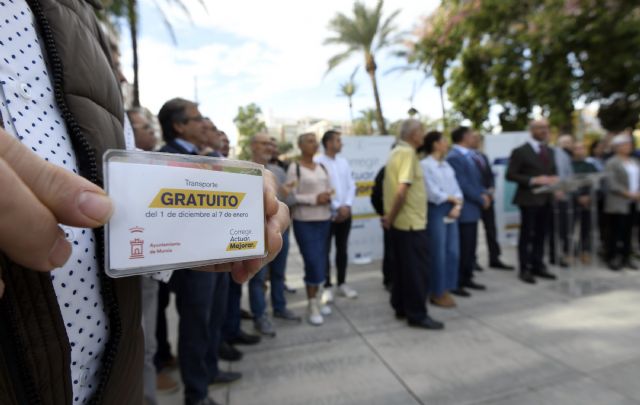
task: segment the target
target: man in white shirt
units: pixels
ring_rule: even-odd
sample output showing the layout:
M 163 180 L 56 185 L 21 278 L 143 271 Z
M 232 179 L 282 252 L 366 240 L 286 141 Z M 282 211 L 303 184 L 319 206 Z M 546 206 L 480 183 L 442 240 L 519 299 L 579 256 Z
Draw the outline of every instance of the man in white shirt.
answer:
M 337 156 L 342 150 L 341 133 L 331 129 L 323 135 L 322 142 L 325 153 L 316 159 L 317 163 L 321 164 L 328 172 L 334 192 L 331 205 L 332 211 L 332 226 L 330 238 L 335 238 L 337 279 L 338 293 L 343 296 L 352 299 L 358 296 L 357 292 L 346 284 L 346 275 L 348 256 L 348 239 L 351 227 L 351 209 L 356 193 L 356 186 L 349 163 L 343 157 Z M 330 260 L 327 260 L 327 268 L 324 297 L 325 302 L 333 302 L 333 295 L 331 277 L 331 267 Z M 326 254 L 330 255 L 330 248 Z M 331 246 L 331 239 L 328 245 Z

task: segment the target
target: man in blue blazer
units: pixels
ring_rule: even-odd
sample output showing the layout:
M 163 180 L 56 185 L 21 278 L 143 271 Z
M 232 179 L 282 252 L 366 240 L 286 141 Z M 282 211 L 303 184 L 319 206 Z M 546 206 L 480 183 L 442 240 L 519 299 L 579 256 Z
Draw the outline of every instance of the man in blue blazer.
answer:
M 488 191 L 483 185 L 482 174 L 473 161 L 473 152 L 471 148 L 473 141 L 473 134 L 470 128 L 462 126 L 455 129 L 452 133 L 452 141 L 454 145 L 447 158 L 447 162 L 452 166 L 456 174 L 456 178 L 463 193 L 464 203 L 458 222 L 459 226 L 460 248 L 459 280 L 458 289 L 451 292 L 459 296 L 467 297 L 471 294 L 465 289 L 484 290 L 486 286 L 473 282 L 473 271 L 476 254 L 478 223 L 481 219 L 483 209 L 487 208 L 491 202 Z

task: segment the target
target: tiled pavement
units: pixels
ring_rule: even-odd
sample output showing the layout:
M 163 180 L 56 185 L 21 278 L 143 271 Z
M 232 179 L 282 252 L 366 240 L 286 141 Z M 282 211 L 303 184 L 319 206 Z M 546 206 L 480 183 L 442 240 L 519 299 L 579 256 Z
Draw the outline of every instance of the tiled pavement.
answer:
M 458 299 L 458 308 L 452 310 L 430 309 L 432 316 L 446 322 L 446 330 L 441 332 L 415 330 L 396 320 L 388 304 L 388 296 L 381 286 L 380 262 L 349 268 L 349 283 L 361 293 L 357 300 L 338 299 L 324 326 L 313 327 L 305 323 L 293 325 L 276 321 L 277 336 L 254 347 L 241 347 L 246 355 L 242 362 L 234 364 L 222 363 L 225 368 L 243 372 L 244 379 L 227 387 L 211 388 L 211 396 L 223 405 L 365 404 L 369 405 L 450 404 L 551 405 L 582 404 L 640 404 L 640 274 L 631 272 L 613 273 L 596 267 L 554 270 L 561 279 L 555 282 L 544 281 L 532 286 L 520 283 L 513 272 L 486 270 L 476 277 L 489 288 L 468 299 Z M 289 285 L 299 288 L 298 293 L 288 296 L 291 309 L 303 315 L 305 307 L 300 256 L 292 245 L 288 274 Z M 159 396 L 160 405 L 181 404 L 181 392 L 168 396 Z M 176 312 L 171 308 L 170 315 L 172 341 L 175 342 Z M 504 260 L 514 263 L 515 250 L 507 248 Z M 243 329 L 251 331 L 251 323 L 245 323 Z

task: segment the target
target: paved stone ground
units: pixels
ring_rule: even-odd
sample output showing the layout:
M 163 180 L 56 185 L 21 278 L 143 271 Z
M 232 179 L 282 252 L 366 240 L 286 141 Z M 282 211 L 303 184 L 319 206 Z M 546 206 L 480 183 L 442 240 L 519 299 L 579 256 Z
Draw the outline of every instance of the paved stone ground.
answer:
M 276 322 L 278 336 L 253 347 L 242 347 L 246 359 L 236 364 L 221 363 L 224 368 L 243 372 L 245 378 L 230 386 L 211 389 L 211 396 L 223 405 L 365 404 L 369 405 L 440 404 L 560 405 L 573 404 L 640 404 L 640 274 L 633 272 L 614 273 L 594 267 L 568 270 L 553 269 L 561 279 L 531 286 L 518 282 L 514 273 L 487 270 L 477 275 L 477 280 L 488 286 L 488 291 L 475 294 L 471 299 L 458 299 L 458 308 L 452 310 L 430 309 L 432 316 L 446 322 L 446 330 L 441 332 L 415 330 L 396 320 L 388 304 L 388 295 L 381 286 L 380 262 L 349 268 L 349 283 L 361 293 L 357 300 L 338 299 L 333 313 L 322 327 Z M 298 293 L 288 296 L 291 309 L 303 315 L 305 307 L 300 256 L 292 245 L 288 277 L 290 285 L 298 288 Z M 181 404 L 181 393 L 160 397 L 160 405 Z M 515 250 L 506 248 L 505 260 L 515 264 Z M 249 322 L 242 327 L 249 332 L 253 328 Z M 177 325 L 172 309 L 170 323 Z M 481 263 L 486 254 L 480 249 Z M 176 339 L 173 326 L 172 341 Z

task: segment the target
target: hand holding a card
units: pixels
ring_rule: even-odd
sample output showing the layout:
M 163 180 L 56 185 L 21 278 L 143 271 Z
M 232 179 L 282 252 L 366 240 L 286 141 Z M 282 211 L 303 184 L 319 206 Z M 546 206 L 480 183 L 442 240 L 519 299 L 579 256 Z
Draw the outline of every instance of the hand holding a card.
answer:
M 35 270 L 48 271 L 61 266 L 68 260 L 72 249 L 58 223 L 71 226 L 92 228 L 102 226 L 109 218 L 113 209 L 111 201 L 102 189 L 81 177 L 43 160 L 13 137 L 0 128 L 0 209 L 0 250 L 18 264 Z
M 268 253 L 267 257 L 260 259 L 253 259 L 230 263 L 226 263 L 212 266 L 207 266 L 197 269 L 208 271 L 231 271 L 233 279 L 239 283 L 243 283 L 247 281 L 252 277 L 263 267 L 274 259 L 280 251 L 282 247 L 282 234 L 289 226 L 290 220 L 289 209 L 285 204 L 277 199 L 277 183 L 273 174 L 269 171 L 265 171 L 264 192 L 264 203 L 266 219 L 266 237 L 268 249 Z

